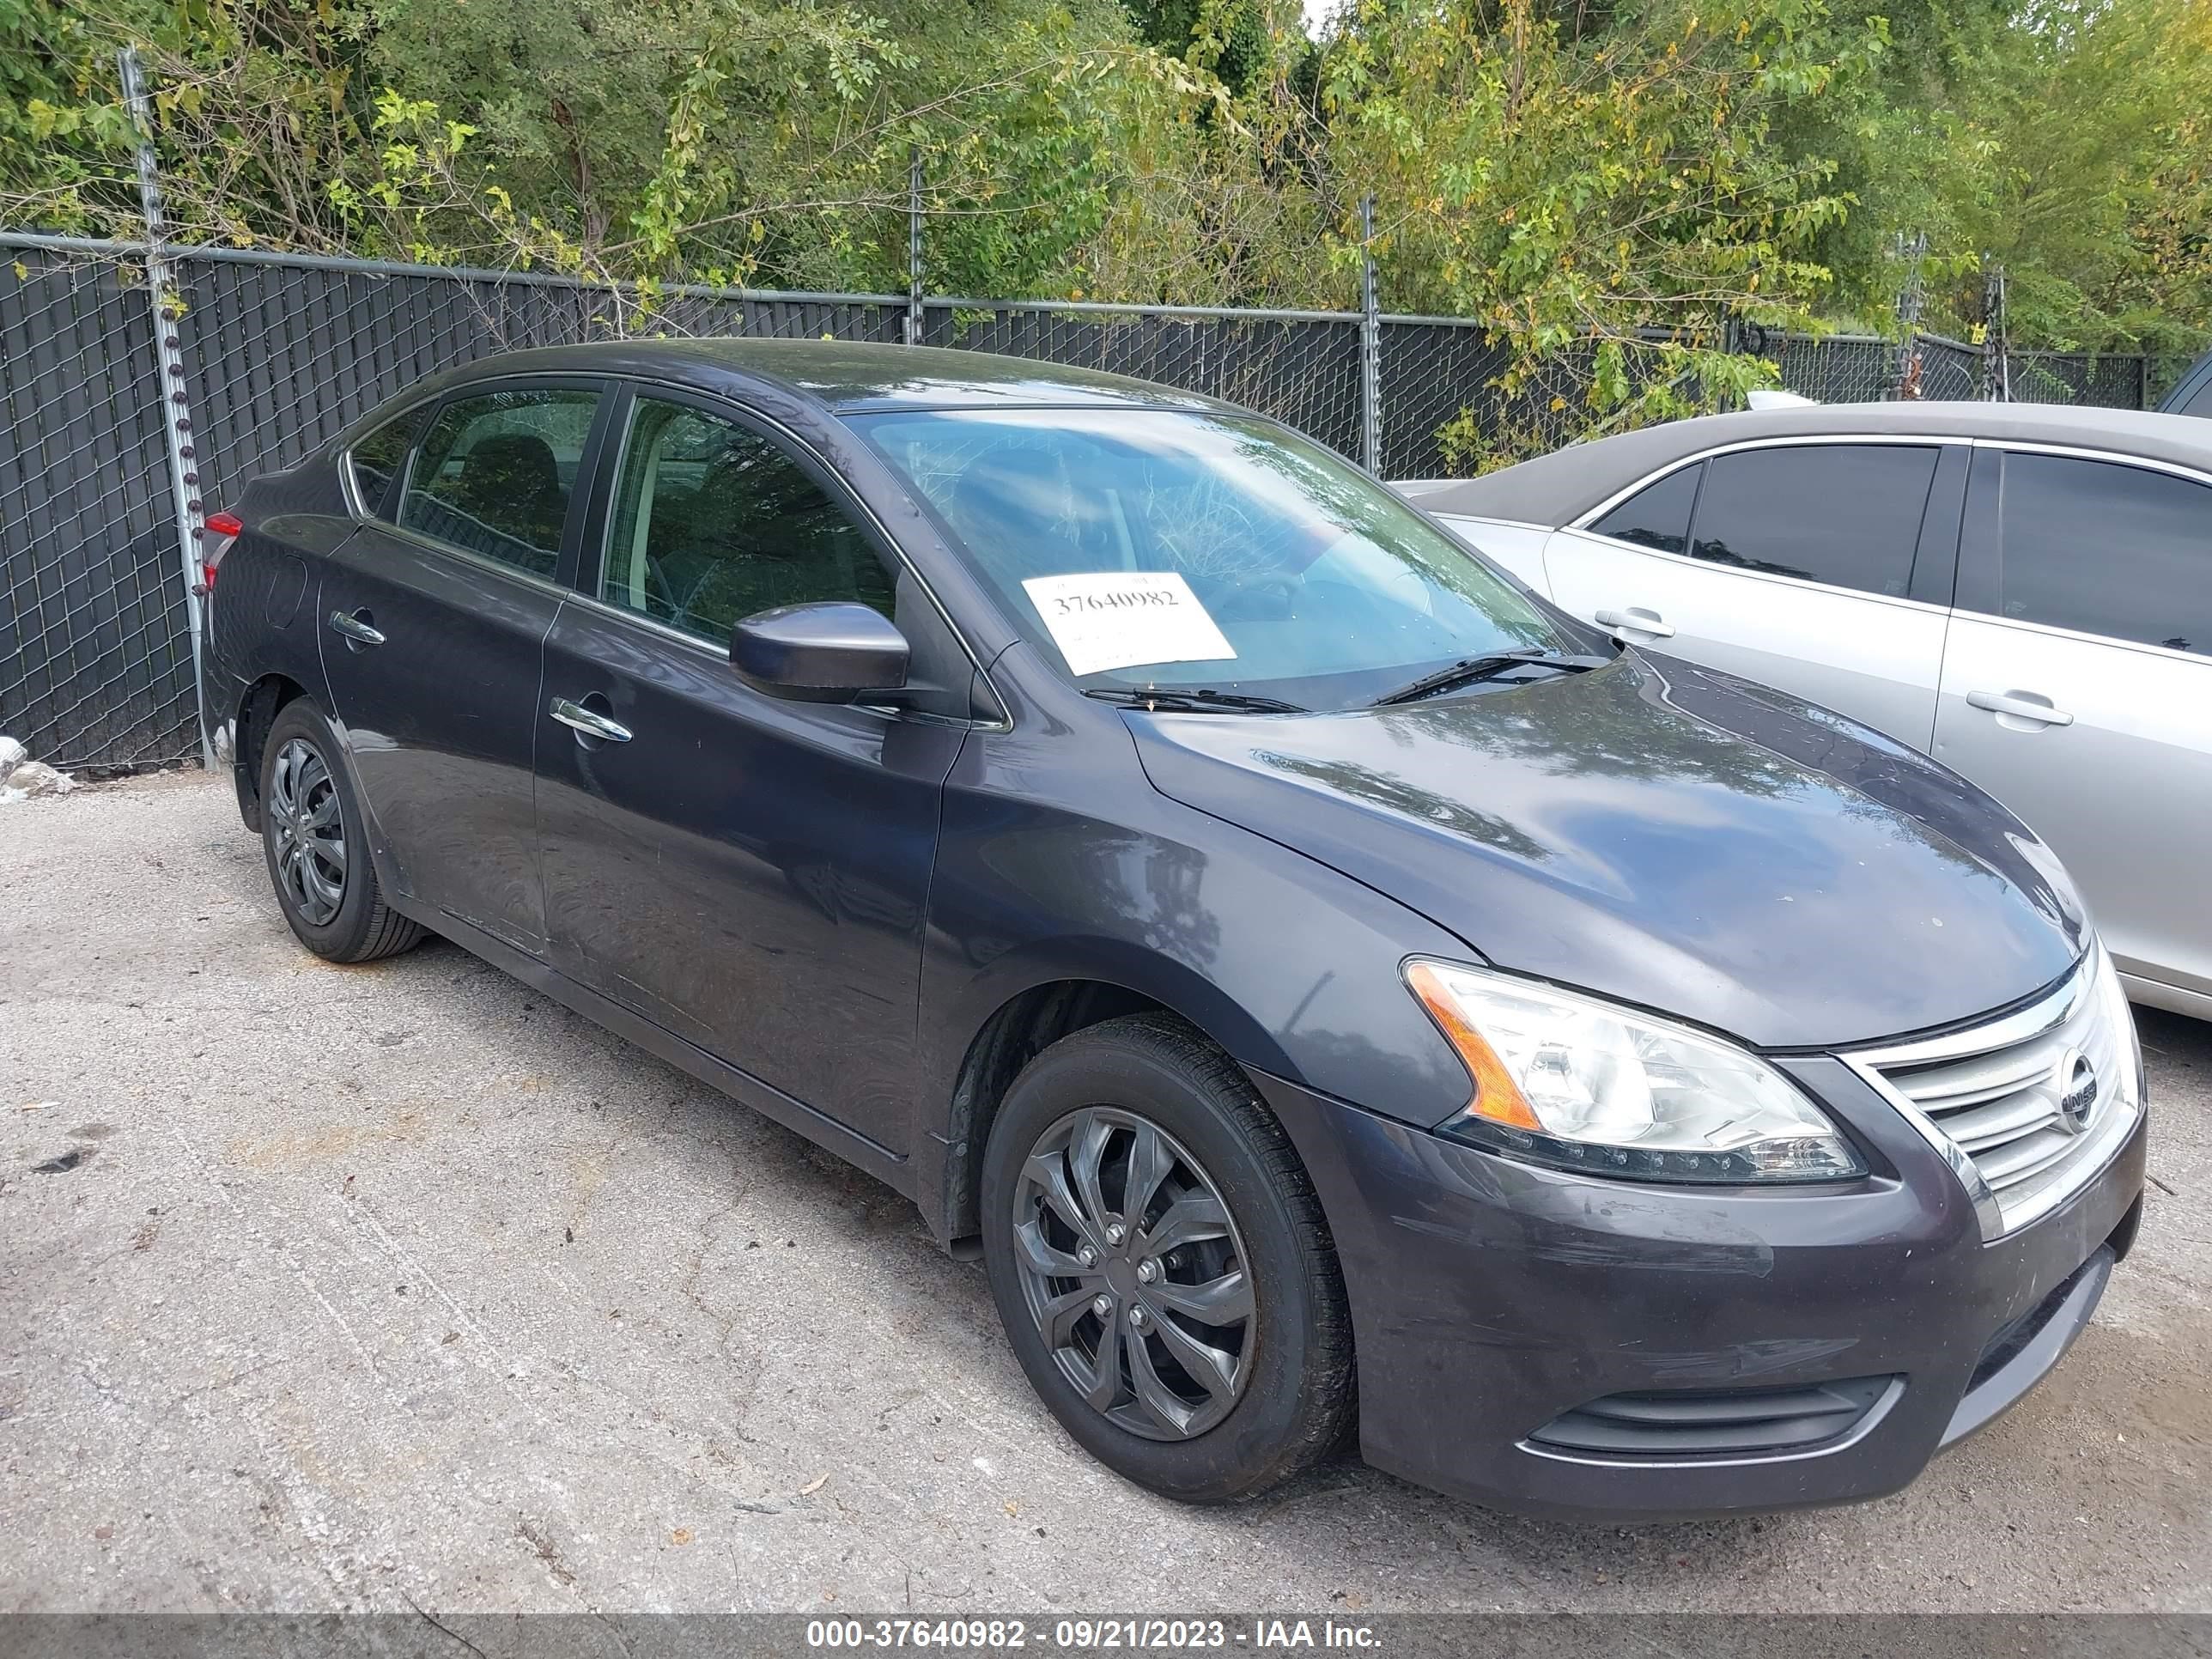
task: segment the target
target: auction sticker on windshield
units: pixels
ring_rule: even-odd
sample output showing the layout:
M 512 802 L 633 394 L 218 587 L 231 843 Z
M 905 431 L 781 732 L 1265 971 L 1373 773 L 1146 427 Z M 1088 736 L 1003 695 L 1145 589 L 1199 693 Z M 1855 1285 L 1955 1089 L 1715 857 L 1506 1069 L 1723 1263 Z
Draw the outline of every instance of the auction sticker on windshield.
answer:
M 1235 659 L 1236 652 L 1179 573 L 1129 571 L 1081 574 L 1030 578 L 1022 583 L 1073 673 L 1078 677 L 1133 665 Z

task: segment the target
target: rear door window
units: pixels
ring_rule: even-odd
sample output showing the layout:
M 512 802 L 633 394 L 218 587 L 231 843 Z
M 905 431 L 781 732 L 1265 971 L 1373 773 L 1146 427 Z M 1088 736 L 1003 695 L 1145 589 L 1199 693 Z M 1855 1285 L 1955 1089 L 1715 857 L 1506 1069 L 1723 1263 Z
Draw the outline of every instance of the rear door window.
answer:
M 1594 533 L 1678 555 L 1687 550 L 1691 520 L 1703 466 L 1701 462 L 1681 469 L 1650 484 L 1613 508 L 1589 527 Z
M 2118 463 L 2029 453 L 2009 453 L 2004 457 L 2000 506 L 1999 610 L 2002 616 L 2183 651 L 2212 654 L 2212 487 L 2163 471 Z
M 510 389 L 453 400 L 441 408 L 414 460 L 400 507 L 398 523 L 441 541 L 538 575 L 551 577 L 556 570 L 565 523 L 600 395 L 593 390 Z
M 1941 452 L 1938 447 L 1875 444 L 1828 444 L 1767 447 L 1720 455 L 1707 461 L 1691 534 L 1692 556 L 1706 562 L 1796 578 L 1873 594 L 1902 598 L 1908 593 L 1915 550 Z

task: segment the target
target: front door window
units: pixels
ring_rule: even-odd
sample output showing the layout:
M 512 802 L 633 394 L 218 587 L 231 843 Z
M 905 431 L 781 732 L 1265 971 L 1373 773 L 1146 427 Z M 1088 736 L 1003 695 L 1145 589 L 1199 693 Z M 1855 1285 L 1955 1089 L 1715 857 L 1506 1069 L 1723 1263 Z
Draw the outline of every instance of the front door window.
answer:
M 600 598 L 717 644 L 727 641 L 733 623 L 763 609 L 839 599 L 866 604 L 890 617 L 894 609 L 894 583 L 873 546 L 856 524 L 797 463 L 751 428 L 685 405 L 641 397 L 634 406 L 602 574 Z

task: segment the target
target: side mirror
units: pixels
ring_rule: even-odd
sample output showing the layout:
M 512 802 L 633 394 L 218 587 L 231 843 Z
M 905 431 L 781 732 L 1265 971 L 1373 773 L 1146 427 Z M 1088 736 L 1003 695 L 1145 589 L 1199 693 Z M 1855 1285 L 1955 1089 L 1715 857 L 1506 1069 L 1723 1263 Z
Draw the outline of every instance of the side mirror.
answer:
M 729 653 L 732 668 L 747 684 L 769 695 L 797 701 L 848 703 L 864 693 L 897 690 L 907 684 L 910 656 L 909 643 L 892 623 L 868 605 L 849 601 L 824 601 L 775 608 L 743 618 L 733 626 Z

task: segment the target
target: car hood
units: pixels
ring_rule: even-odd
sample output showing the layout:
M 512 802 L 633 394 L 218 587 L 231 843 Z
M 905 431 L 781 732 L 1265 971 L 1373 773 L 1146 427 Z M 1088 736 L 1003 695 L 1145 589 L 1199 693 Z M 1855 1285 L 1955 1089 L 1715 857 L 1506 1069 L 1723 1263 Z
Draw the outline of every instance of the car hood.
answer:
M 2069 882 L 2051 852 L 2002 806 L 1938 764 L 1828 710 L 1712 671 L 1629 653 L 1603 669 L 1387 708 L 1314 716 L 1127 715 L 1148 778 L 1167 796 L 1291 847 L 1400 901 L 1456 935 L 1490 963 L 1665 1012 L 1767 1048 L 1833 1048 L 1965 1021 L 2022 998 L 2062 976 L 2087 945 L 2087 921 Z

